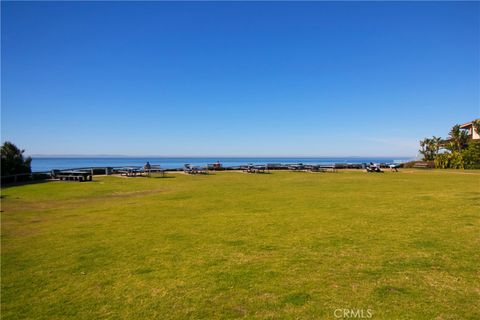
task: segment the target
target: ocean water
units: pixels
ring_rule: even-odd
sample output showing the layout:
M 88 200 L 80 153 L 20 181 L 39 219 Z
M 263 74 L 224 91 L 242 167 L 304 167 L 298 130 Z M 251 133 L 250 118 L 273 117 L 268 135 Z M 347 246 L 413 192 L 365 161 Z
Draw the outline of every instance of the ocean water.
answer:
M 163 168 L 168 169 L 183 168 L 184 164 L 189 164 L 199 166 L 203 166 L 220 161 L 224 167 L 231 167 L 249 164 L 267 164 L 271 163 L 282 164 L 292 164 L 296 163 L 311 164 L 319 164 L 328 165 L 338 163 L 347 163 L 352 164 L 373 162 L 374 163 L 395 163 L 408 161 L 412 158 L 405 157 L 393 158 L 379 157 L 375 158 L 361 157 L 260 157 L 168 157 L 33 157 L 32 164 L 32 172 L 38 172 L 49 171 L 53 169 L 64 169 L 94 167 L 111 167 L 134 166 L 142 166 L 148 161 L 152 165 L 159 165 Z

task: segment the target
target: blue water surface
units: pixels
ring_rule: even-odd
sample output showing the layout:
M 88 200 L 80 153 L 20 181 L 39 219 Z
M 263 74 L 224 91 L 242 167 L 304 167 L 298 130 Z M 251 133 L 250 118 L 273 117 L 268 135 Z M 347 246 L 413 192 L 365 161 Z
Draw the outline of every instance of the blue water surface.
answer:
M 159 165 L 163 168 L 168 169 L 183 168 L 184 164 L 190 164 L 198 166 L 203 166 L 214 163 L 218 161 L 225 167 L 233 167 L 248 164 L 268 164 L 272 163 L 281 164 L 291 164 L 295 163 L 312 164 L 323 164 L 348 163 L 352 164 L 373 162 L 374 163 L 394 163 L 408 161 L 408 157 L 391 158 L 383 157 L 290 157 L 33 157 L 32 164 L 32 171 L 36 172 L 49 171 L 53 169 L 64 169 L 90 167 L 111 167 L 134 166 L 143 166 L 147 161 L 154 165 Z

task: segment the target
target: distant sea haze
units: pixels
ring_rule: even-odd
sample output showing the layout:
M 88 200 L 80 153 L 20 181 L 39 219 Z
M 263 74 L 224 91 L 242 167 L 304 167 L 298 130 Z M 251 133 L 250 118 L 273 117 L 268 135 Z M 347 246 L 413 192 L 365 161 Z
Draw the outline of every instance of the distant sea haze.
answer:
M 296 163 L 311 164 L 323 164 L 348 163 L 352 164 L 373 162 L 374 163 L 395 163 L 408 161 L 412 157 L 307 157 L 33 157 L 32 164 L 32 171 L 36 172 L 49 171 L 55 169 L 63 169 L 93 167 L 111 167 L 134 166 L 143 166 L 147 161 L 152 165 L 160 165 L 162 168 L 169 169 L 183 168 L 184 164 L 190 164 L 198 166 L 203 166 L 214 163 L 218 161 L 225 167 L 231 167 L 249 164 L 267 164 L 271 163 L 284 164 L 292 164 Z

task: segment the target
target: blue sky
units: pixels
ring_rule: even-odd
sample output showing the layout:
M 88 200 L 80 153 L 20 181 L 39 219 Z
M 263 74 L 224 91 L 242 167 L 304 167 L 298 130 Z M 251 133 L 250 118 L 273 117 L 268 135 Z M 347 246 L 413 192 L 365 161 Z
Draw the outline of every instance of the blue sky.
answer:
M 1 94 L 2 114 L 2 141 L 10 140 L 31 154 L 90 154 L 217 156 L 416 156 L 419 139 L 430 135 L 446 136 L 452 125 L 469 121 L 479 116 L 480 6 L 478 2 L 205 2 L 198 3 L 178 2 L 85 2 L 2 2 Z

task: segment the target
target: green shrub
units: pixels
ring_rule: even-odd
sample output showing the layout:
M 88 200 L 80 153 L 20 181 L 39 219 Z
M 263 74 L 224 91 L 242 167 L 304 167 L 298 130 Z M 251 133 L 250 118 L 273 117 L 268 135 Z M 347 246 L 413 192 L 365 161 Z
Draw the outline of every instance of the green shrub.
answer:
M 445 169 L 449 168 L 456 169 L 464 169 L 464 161 L 462 153 L 461 153 L 457 151 L 452 151 L 454 152 L 448 153 L 438 154 L 435 158 L 434 164 L 435 163 L 435 168 Z
M 464 163 L 464 167 L 467 169 L 480 169 L 480 141 L 476 140 L 472 140 L 469 144 L 467 149 L 465 149 L 462 153 Z
M 449 158 L 450 154 L 448 153 L 441 153 L 443 154 L 438 154 L 435 158 L 434 162 L 435 164 L 435 168 L 437 168 L 444 169 L 449 168 Z
M 455 151 L 450 154 L 450 168 L 457 169 L 464 169 L 464 163 L 462 153 L 457 151 Z

